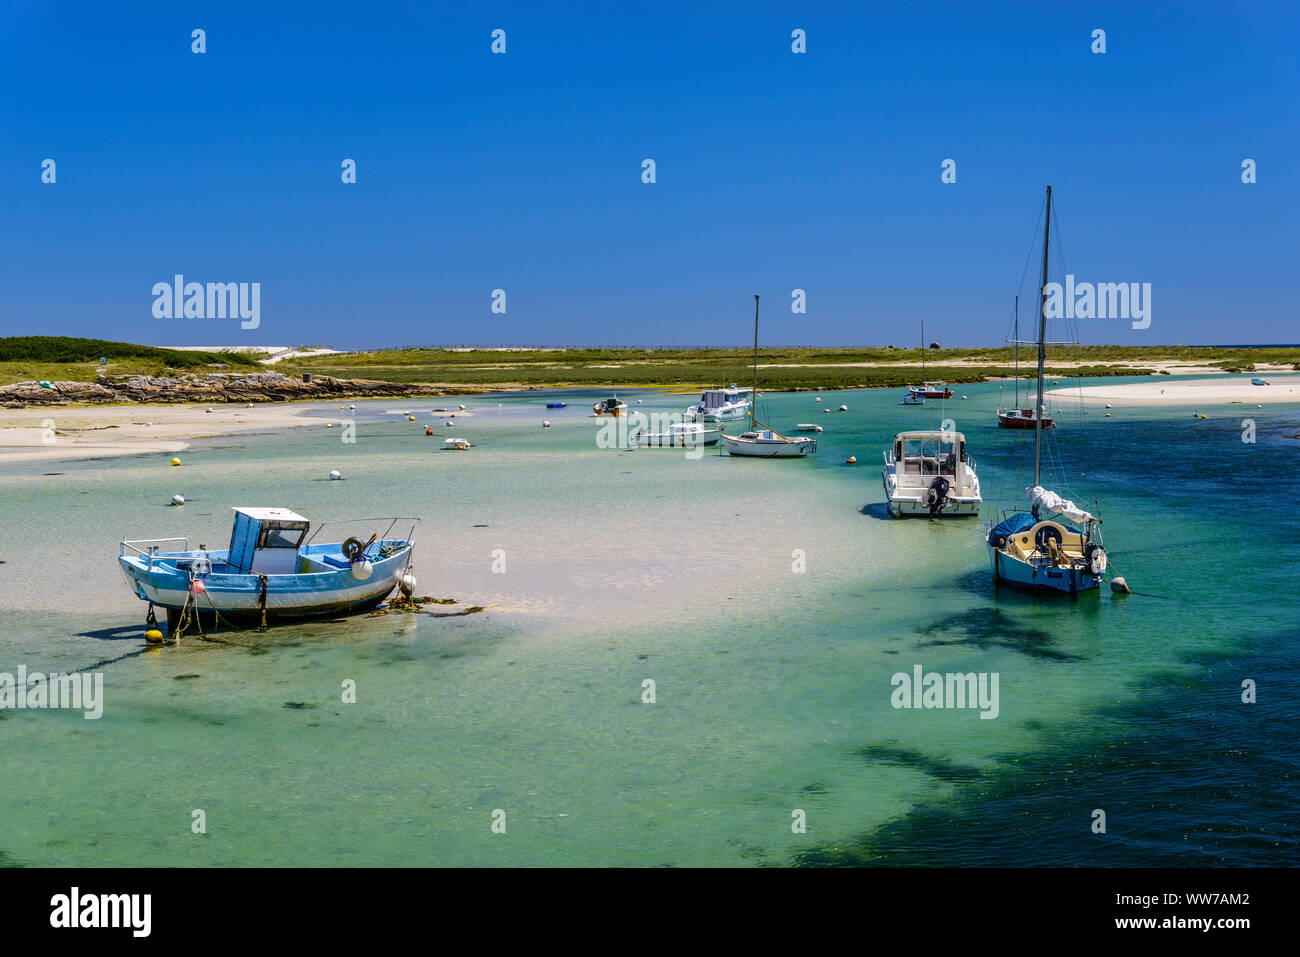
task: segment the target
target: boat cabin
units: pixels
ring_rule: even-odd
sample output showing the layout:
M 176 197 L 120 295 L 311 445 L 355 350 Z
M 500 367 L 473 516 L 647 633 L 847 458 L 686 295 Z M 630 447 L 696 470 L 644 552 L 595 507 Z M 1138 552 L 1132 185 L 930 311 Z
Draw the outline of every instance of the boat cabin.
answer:
M 298 549 L 309 529 L 309 521 L 291 510 L 280 508 L 237 508 L 227 559 L 231 572 L 273 575 L 292 574 L 297 571 Z
M 904 476 L 944 476 L 951 479 L 957 475 L 959 463 L 964 463 L 966 459 L 964 435 L 956 432 L 923 431 L 899 433 L 895 437 L 892 459 L 900 484 L 904 484 Z
M 752 391 L 748 388 L 741 388 L 733 385 L 728 388 L 711 388 L 703 390 L 699 403 L 700 410 L 707 413 L 717 411 L 726 406 L 734 405 L 748 398 Z

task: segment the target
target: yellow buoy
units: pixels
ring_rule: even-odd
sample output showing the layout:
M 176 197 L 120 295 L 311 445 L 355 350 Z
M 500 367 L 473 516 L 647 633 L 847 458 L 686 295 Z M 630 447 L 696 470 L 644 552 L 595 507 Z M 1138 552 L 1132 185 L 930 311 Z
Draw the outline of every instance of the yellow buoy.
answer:
M 181 459 L 173 457 L 170 462 L 171 466 L 181 466 Z
M 415 421 L 415 416 L 411 415 L 407 418 L 411 421 Z
M 856 464 L 857 461 L 856 456 L 850 456 L 847 460 L 847 464 Z
M 145 632 L 145 640 L 151 644 L 163 642 L 163 635 L 161 631 L 157 629 L 151 629 Z

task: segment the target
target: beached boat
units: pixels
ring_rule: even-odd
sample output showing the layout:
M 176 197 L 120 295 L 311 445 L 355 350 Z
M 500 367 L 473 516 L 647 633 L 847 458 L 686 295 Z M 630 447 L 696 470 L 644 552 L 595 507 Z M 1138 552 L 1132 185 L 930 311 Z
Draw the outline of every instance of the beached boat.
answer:
M 707 429 L 701 423 L 679 423 L 670 425 L 666 433 L 651 433 L 643 426 L 631 436 L 635 444 L 642 447 L 657 447 L 690 448 L 704 446 L 715 446 L 724 432 L 721 428 Z
M 1044 372 L 1046 337 L 1046 295 L 1040 301 L 1037 343 L 1037 386 L 1034 423 L 1035 449 L 1033 485 L 1026 489 L 1030 503 L 1030 511 L 1002 515 L 986 536 L 995 584 L 1005 583 L 1031 589 L 1065 592 L 1072 595 L 1098 587 L 1107 568 L 1107 557 L 1101 538 L 1101 519 L 1041 485 L 1042 439 L 1046 423 L 1043 414 Z M 1049 185 L 1046 193 L 1040 290 L 1045 289 L 1048 280 L 1052 193 Z M 1043 518 L 1043 512 L 1054 514 L 1067 521 Z
M 931 517 L 978 516 L 982 499 L 974 461 L 967 456 L 963 433 L 928 430 L 903 432 L 896 435 L 892 447 L 884 452 L 885 467 L 882 471 L 882 479 L 890 513 L 895 516 L 922 515 Z
M 750 409 L 751 389 L 743 389 L 734 384 L 727 388 L 712 388 L 704 390 L 698 403 L 685 409 L 684 418 L 686 422 L 725 422 L 745 419 Z
M 1267 386 L 1271 384 L 1268 381 L 1262 378 L 1251 378 L 1251 384 L 1257 386 Z
M 754 386 L 751 392 L 755 412 L 751 412 L 751 430 L 736 436 L 724 434 L 722 438 L 729 455 L 737 456 L 771 458 L 780 457 L 798 457 L 815 454 L 817 445 L 816 440 L 802 437 L 787 437 L 769 428 L 763 427 L 756 416 L 758 390 L 757 386 L 758 348 L 758 320 L 759 296 L 755 294 L 754 369 Z
M 174 630 L 187 604 L 205 622 L 212 621 L 213 612 L 229 620 L 290 618 L 365 610 L 379 604 L 397 587 L 409 565 L 413 549 L 412 533 L 417 519 L 389 518 L 323 523 L 308 537 L 310 522 L 286 508 L 237 508 L 228 549 L 189 548 L 188 539 L 122 540 L 118 560 L 132 591 L 143 601 L 166 610 L 169 628 Z M 337 542 L 312 543 L 324 529 L 345 525 L 373 530 L 367 539 L 352 536 Z M 393 537 L 394 528 L 411 526 L 404 537 Z M 160 546 L 180 542 L 183 548 L 165 552 Z
M 610 415 L 616 417 L 626 413 L 628 408 L 627 404 L 618 399 L 616 395 L 608 399 L 600 400 L 593 404 L 593 411 L 596 416 Z

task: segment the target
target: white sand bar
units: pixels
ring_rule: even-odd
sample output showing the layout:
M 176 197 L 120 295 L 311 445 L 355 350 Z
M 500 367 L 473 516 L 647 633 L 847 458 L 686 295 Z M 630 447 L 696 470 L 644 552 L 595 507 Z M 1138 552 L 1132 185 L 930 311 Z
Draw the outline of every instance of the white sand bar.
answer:
M 1117 406 L 1152 406 L 1175 405 L 1202 406 L 1237 403 L 1246 404 L 1290 402 L 1300 403 L 1300 376 L 1263 374 L 1269 385 L 1257 386 L 1252 384 L 1249 377 L 1226 379 L 1222 377 L 1189 380 L 1171 381 L 1156 376 L 1145 381 L 1123 384 L 1050 390 L 1045 394 L 1058 402 L 1081 401 L 1089 404 L 1108 403 Z

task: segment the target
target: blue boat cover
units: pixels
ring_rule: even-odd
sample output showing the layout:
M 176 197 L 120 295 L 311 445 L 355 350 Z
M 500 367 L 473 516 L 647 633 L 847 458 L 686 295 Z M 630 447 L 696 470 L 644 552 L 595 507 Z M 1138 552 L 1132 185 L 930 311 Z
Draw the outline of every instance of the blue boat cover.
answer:
M 1000 536 L 1009 536 L 1025 531 L 1034 526 L 1037 522 L 1032 514 L 1020 512 L 1012 515 L 995 526 L 990 531 L 986 540 L 991 543 Z

